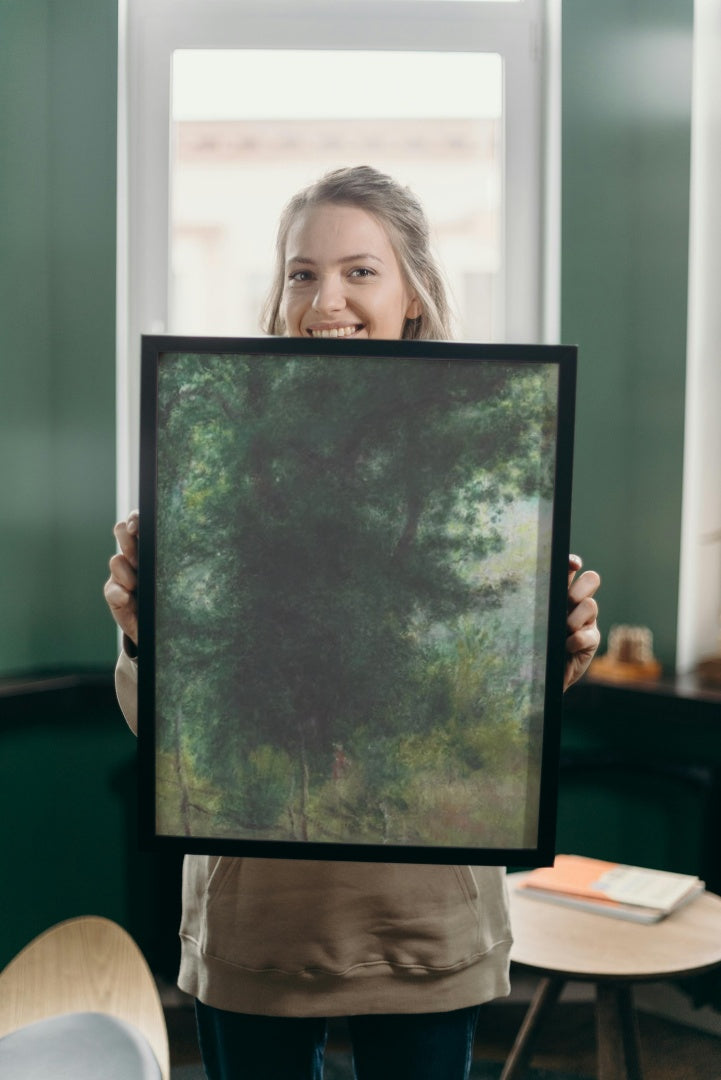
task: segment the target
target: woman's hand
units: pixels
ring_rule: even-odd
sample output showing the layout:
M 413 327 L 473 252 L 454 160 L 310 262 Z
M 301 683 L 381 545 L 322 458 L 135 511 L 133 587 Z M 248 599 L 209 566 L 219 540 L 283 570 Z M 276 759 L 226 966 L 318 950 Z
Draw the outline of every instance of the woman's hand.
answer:
M 600 633 L 597 626 L 598 605 L 593 597 L 601 583 L 599 575 L 594 571 L 587 571 L 576 577 L 583 565 L 581 558 L 575 555 L 569 555 L 568 587 L 568 608 L 566 649 L 567 655 L 564 680 L 564 691 L 580 679 L 587 669 L 591 662 L 600 642 Z
M 116 524 L 113 531 L 121 551 L 109 560 L 110 576 L 104 586 L 104 595 L 114 619 L 125 635 L 137 646 L 138 640 L 137 585 L 139 516 L 138 510 L 133 510 L 127 519 Z

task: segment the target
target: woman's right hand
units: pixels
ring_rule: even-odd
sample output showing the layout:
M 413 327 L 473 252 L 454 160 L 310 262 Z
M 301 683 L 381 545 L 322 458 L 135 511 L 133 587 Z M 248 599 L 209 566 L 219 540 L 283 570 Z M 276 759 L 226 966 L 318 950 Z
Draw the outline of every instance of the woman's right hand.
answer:
M 104 585 L 104 596 L 115 621 L 125 635 L 137 646 L 138 640 L 137 587 L 139 512 L 135 510 L 129 514 L 127 519 L 116 524 L 113 531 L 121 551 L 109 560 L 110 576 Z

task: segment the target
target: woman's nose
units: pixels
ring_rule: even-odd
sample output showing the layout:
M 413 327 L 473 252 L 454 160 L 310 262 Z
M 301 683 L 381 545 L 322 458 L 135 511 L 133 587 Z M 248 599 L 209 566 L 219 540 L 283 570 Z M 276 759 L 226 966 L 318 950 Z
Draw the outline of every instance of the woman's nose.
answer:
M 320 313 L 330 313 L 340 311 L 345 305 L 345 298 L 341 280 L 335 275 L 329 275 L 319 278 L 313 304 L 314 309 Z

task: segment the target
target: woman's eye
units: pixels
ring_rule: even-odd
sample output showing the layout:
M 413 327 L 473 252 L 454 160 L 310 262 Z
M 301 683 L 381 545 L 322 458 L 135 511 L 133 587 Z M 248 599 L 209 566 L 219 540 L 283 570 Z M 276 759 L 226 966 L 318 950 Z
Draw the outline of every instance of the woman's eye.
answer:
M 307 270 L 300 270 L 289 273 L 289 281 L 293 282 L 304 283 L 311 280 L 311 272 Z
M 361 278 L 365 278 L 369 277 L 374 276 L 374 272 L 372 269 L 365 267 L 358 267 L 353 269 L 350 273 L 351 277 Z

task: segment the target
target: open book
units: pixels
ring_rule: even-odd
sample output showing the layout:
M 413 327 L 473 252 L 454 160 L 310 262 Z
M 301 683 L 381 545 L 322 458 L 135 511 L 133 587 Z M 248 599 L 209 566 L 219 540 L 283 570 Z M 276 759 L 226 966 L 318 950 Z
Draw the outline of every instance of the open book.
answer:
M 573 855 L 557 855 L 553 867 L 544 867 L 531 871 L 517 887 L 527 897 L 624 919 L 648 923 L 657 922 L 704 891 L 704 883 L 696 876 L 656 870 Z

